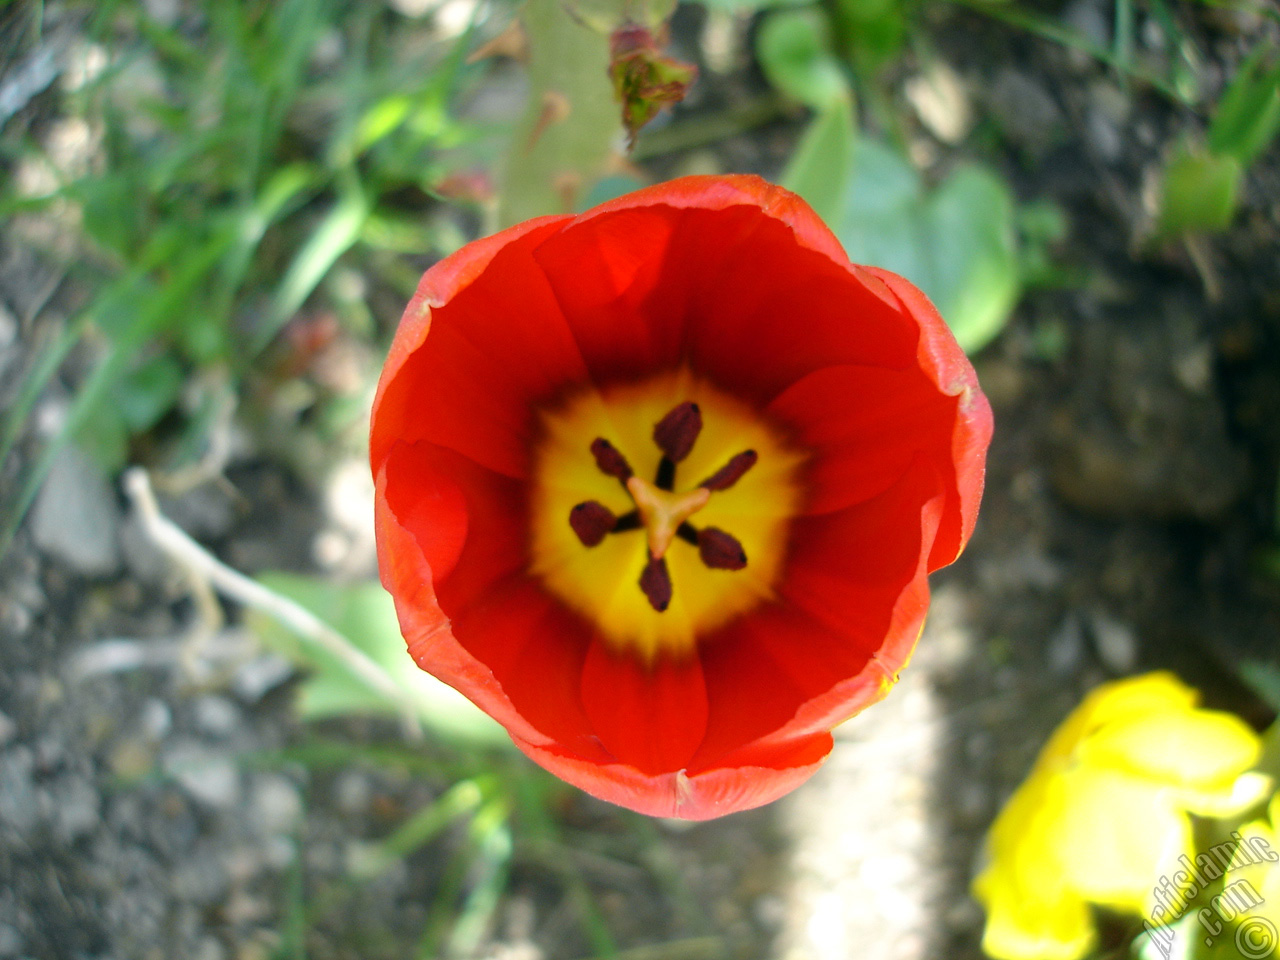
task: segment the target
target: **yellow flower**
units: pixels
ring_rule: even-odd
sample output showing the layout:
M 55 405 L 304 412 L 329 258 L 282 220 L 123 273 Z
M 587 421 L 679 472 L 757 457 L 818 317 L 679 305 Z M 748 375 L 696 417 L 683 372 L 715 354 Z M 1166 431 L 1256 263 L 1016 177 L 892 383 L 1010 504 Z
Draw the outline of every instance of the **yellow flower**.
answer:
M 987 840 L 986 865 L 974 883 L 974 893 L 988 913 L 982 948 L 996 960 L 1078 960 L 1092 948 L 1096 935 L 1091 906 L 1097 905 L 1167 923 L 1185 904 L 1192 877 L 1180 868 L 1178 857 L 1195 855 L 1188 813 L 1223 816 L 1257 801 L 1256 778 L 1240 777 L 1256 763 L 1260 748 L 1258 736 L 1236 716 L 1197 708 L 1198 694 L 1169 673 L 1158 672 L 1099 686 L 1061 725 L 1040 754 L 1030 774 L 995 821 Z
M 1223 882 L 1223 890 L 1200 912 L 1200 923 L 1213 934 L 1225 923 L 1232 926 L 1232 938 L 1239 954 L 1256 960 L 1277 954 L 1280 948 L 1280 799 L 1278 792 L 1269 803 L 1269 821 L 1257 820 L 1244 825 L 1239 830 L 1239 840 L 1232 854 L 1231 865 Z

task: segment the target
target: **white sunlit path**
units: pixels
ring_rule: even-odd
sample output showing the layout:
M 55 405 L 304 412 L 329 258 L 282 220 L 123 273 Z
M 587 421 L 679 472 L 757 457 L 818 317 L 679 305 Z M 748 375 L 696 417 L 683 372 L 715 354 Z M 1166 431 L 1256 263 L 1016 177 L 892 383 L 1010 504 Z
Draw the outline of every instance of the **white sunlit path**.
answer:
M 977 906 L 953 890 L 944 853 L 945 826 L 936 817 L 939 778 L 951 730 L 944 703 L 934 690 L 934 675 L 968 656 L 973 644 L 962 617 L 963 601 L 958 589 L 936 590 L 930 616 L 915 656 L 887 698 L 834 730 L 835 746 L 826 764 L 807 784 L 779 804 L 778 819 L 791 844 L 788 887 L 779 891 L 785 908 L 774 955 L 783 960 L 921 960 L 939 955 L 939 924 L 969 926 L 981 922 Z M 947 803 L 966 803 L 964 796 L 952 796 Z

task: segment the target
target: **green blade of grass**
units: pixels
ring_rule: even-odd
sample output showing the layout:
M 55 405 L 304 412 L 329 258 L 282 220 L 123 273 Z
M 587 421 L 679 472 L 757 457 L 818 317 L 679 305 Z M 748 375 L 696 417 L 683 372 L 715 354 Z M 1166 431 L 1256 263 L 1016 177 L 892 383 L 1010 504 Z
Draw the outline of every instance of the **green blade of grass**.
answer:
M 137 349 L 175 316 L 179 316 L 197 286 L 222 257 L 235 237 L 231 230 L 223 229 L 202 246 L 182 257 L 160 291 L 144 299 L 136 297 L 146 280 L 146 267 L 168 252 L 180 256 L 181 232 L 176 230 L 156 236 L 141 265 L 102 294 L 87 313 L 94 320 L 100 322 L 127 307 L 135 308 L 123 327 L 110 331 L 111 343 L 79 390 L 62 428 L 28 470 L 14 502 L 6 512 L 0 532 L 0 556 L 4 555 L 17 529 L 38 492 L 58 451 L 83 425 L 102 400 L 110 386 L 124 371 Z M 6 435 L 14 428 L 7 426 Z
M 353 176 L 348 179 L 335 204 L 293 259 L 278 289 L 266 316 L 254 336 L 251 346 L 251 355 L 256 355 L 269 343 L 289 319 L 295 314 L 339 257 L 357 241 L 371 211 L 371 204 L 362 187 Z
M 473 957 L 491 924 L 506 885 L 512 850 L 509 806 L 505 798 L 495 798 L 477 812 L 469 831 L 476 851 L 471 873 L 472 886 L 465 898 L 447 942 L 445 952 L 450 957 Z
M 421 809 L 380 844 L 356 872 L 363 878 L 375 877 L 394 863 L 423 846 L 454 821 L 474 811 L 485 801 L 487 793 L 492 791 L 491 778 L 473 778 L 459 782 L 435 800 Z
M 1169 80 L 1140 67 L 1130 65 L 1127 69 L 1118 61 L 1112 51 L 1090 40 L 1082 34 L 1066 27 L 1055 21 L 1029 11 L 1003 4 L 991 3 L 986 0 L 948 0 L 950 2 L 985 15 L 993 19 L 1086 54 L 1114 69 L 1118 72 L 1153 88 L 1173 102 L 1186 106 L 1195 100 Z

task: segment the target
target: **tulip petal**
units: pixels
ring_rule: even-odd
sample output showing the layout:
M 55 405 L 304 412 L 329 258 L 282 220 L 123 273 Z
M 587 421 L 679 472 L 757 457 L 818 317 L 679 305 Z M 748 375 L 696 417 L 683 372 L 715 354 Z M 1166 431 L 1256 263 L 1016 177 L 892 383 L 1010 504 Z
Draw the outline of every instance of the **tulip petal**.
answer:
M 843 248 L 837 238 L 805 202 L 792 192 L 753 175 L 687 176 L 645 188 L 607 202 L 580 216 L 582 222 L 620 210 L 662 205 L 699 211 L 720 211 L 741 206 L 755 209 L 786 226 L 798 244 L 839 262 L 846 260 Z M 716 239 L 723 241 L 724 235 Z
M 458 643 L 451 630 L 448 616 L 441 610 L 432 586 L 432 573 L 417 537 L 399 522 L 387 501 L 387 471 L 384 467 L 375 477 L 375 519 L 380 573 L 383 585 L 393 597 L 400 625 L 410 654 L 423 669 L 461 692 L 516 736 L 537 743 L 547 742 L 547 738 L 530 724 L 507 696 L 489 668 Z
M 642 303 L 656 286 L 667 247 L 679 213 L 666 207 L 626 210 L 571 225 L 543 242 L 533 255 L 550 280 L 559 306 L 594 380 L 598 383 L 638 376 L 648 371 L 673 368 L 677 365 L 683 333 L 684 315 L 674 312 L 655 317 L 642 309 Z
M 922 368 L 934 381 L 943 393 L 958 398 L 957 416 L 950 446 L 950 455 L 955 475 L 954 484 L 949 487 L 947 512 L 930 556 L 930 571 L 954 561 L 973 533 L 984 484 L 986 455 L 994 431 L 994 422 L 989 402 L 981 390 L 973 368 L 931 302 L 920 290 L 900 276 L 879 268 L 867 267 L 865 272 L 885 284 L 902 306 L 920 325 L 919 361 Z
M 672 817 L 695 821 L 710 819 L 764 805 L 785 795 L 814 774 L 830 751 L 833 739 L 826 732 L 795 744 L 791 750 L 768 757 L 770 764 L 726 767 L 690 774 L 682 770 L 649 776 L 626 764 L 596 764 L 552 747 L 533 744 L 516 737 L 513 741 L 526 755 L 553 774 L 598 798 L 651 816 Z
M 687 310 L 697 323 L 689 322 L 685 348 L 691 366 L 719 383 L 730 385 L 737 396 L 763 406 L 805 374 L 832 364 L 853 364 L 905 369 L 914 363 L 919 331 L 878 284 L 871 286 L 849 266 L 796 244 L 790 231 L 779 222 L 762 218 L 716 270 L 692 292 Z M 703 246 L 714 242 L 709 235 Z
M 400 524 L 413 536 L 431 570 L 435 591 L 443 606 L 456 614 L 498 581 L 525 565 L 525 554 L 519 534 L 524 525 L 523 490 L 519 482 L 484 468 L 457 452 L 423 442 L 395 445 L 387 456 L 385 502 Z
M 798 444 L 812 453 L 808 478 L 811 488 L 805 512 L 813 514 L 829 512 L 862 502 L 886 490 L 903 475 L 918 453 L 932 458 L 940 475 L 949 470 L 947 438 L 955 417 L 955 399 L 938 393 L 915 371 L 844 365 L 819 369 L 791 385 L 770 404 L 766 411 L 790 426 Z
M 756 611 L 707 640 L 702 654 L 710 707 L 706 738 L 691 766 L 696 769 L 759 739 L 782 741 L 828 729 L 882 698 L 894 683 L 922 630 L 929 594 L 923 558 L 937 528 L 942 506 L 933 469 L 919 457 L 891 488 L 874 499 L 831 515 L 802 519 L 793 524 L 792 551 L 779 602 Z
M 490 668 L 497 682 L 526 723 L 511 733 L 528 738 L 527 727 L 537 730 L 536 742 L 554 742 L 592 762 L 608 762 L 611 758 L 600 745 L 584 712 L 579 684 L 591 638 L 585 625 L 544 593 L 539 585 L 523 574 L 515 574 L 496 584 L 453 619 L 452 628 L 463 648 Z
M 780 594 L 816 619 L 856 643 L 870 643 L 892 674 L 900 669 L 918 637 L 928 605 L 927 569 L 924 562 L 941 522 L 943 499 L 936 471 L 923 457 L 918 457 L 895 484 L 879 496 L 833 514 L 798 518 L 792 525 L 792 553 Z
M 559 229 L 560 218 L 551 218 L 489 238 L 473 256 L 454 263 L 463 251 L 439 263 L 426 273 L 401 322 L 375 399 L 370 457 L 376 468 L 395 443 L 426 440 L 461 453 L 485 467 L 515 477 L 526 475 L 532 406 L 554 395 L 565 383 L 581 381 L 587 372 L 546 278 L 531 256 L 539 243 Z M 495 248 L 492 241 L 515 233 Z M 430 349 L 423 348 L 429 334 Z
M 649 775 L 683 769 L 701 741 L 706 727 L 707 695 L 701 662 L 696 656 L 677 661 L 663 658 L 647 666 L 632 655 L 615 653 L 599 640 L 590 645 L 581 676 L 581 697 L 586 714 L 605 749 L 621 762 Z

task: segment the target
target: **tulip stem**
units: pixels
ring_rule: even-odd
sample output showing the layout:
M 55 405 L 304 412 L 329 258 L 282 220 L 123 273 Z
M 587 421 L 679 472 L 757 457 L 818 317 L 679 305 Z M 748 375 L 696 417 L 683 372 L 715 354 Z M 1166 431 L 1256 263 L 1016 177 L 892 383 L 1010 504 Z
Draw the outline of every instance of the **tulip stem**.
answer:
M 148 474 L 143 468 L 133 467 L 124 474 L 124 487 L 149 539 L 185 572 L 197 597 L 208 596 L 210 586 L 238 603 L 266 614 L 291 630 L 302 639 L 342 661 L 352 673 L 372 690 L 400 707 L 402 724 L 407 736 L 416 740 L 423 734 L 415 707 L 407 693 L 394 682 L 377 663 L 345 637 L 302 606 L 222 563 L 162 513 L 156 501 Z
M 527 0 L 520 15 L 528 40 L 530 96 L 504 161 L 498 213 L 499 226 L 505 227 L 539 215 L 572 213 L 605 171 L 621 140 L 622 119 L 609 79 L 609 31 L 622 21 L 626 4 L 620 0 L 605 0 L 591 5 L 590 17 L 576 5 L 553 0 Z

